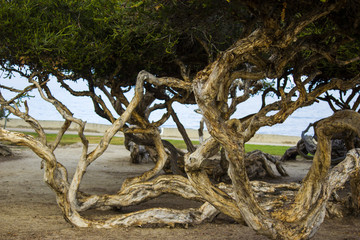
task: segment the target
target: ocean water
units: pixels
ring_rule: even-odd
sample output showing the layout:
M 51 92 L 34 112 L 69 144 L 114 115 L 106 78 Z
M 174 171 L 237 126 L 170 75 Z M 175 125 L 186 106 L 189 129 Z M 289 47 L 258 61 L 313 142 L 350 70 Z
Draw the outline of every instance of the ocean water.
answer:
M 332 112 L 326 103 L 316 103 L 311 106 L 299 109 L 282 124 L 275 125 L 271 127 L 262 127 L 257 133 L 264 134 L 275 134 L 293 136 L 300 136 L 302 131 L 311 123 L 328 116 L 332 115 Z M 92 101 L 87 97 L 74 97 L 64 89 L 59 87 L 58 82 L 50 80 L 49 85 L 52 90 L 53 95 L 64 104 L 73 112 L 74 116 L 90 123 L 109 124 L 109 122 L 94 113 Z M 34 97 L 27 99 L 29 110 L 29 114 L 36 119 L 41 120 L 62 120 L 61 116 L 52 105 L 41 98 L 36 89 L 29 93 Z M 175 103 L 173 107 L 185 128 L 198 129 L 201 118 L 201 115 L 194 111 L 198 107 L 195 105 L 183 105 Z M 261 105 L 261 98 L 257 96 L 243 103 L 238 106 L 237 110 L 233 116 L 235 118 L 239 118 L 258 111 Z M 10 85 L 15 88 L 22 89 L 28 85 L 27 80 L 17 77 L 10 79 L 5 79 L 0 77 L 0 84 L 9 86 Z M 164 112 L 159 110 L 150 115 L 150 120 L 153 121 L 159 120 Z M 79 90 L 86 90 L 86 82 L 79 82 L 75 85 L 70 83 L 68 84 Z M 170 119 L 162 126 L 168 128 L 176 128 L 175 123 Z M 13 95 L 5 90 L 1 90 L 3 95 L 7 98 Z M 128 93 L 127 97 L 131 98 L 132 93 Z

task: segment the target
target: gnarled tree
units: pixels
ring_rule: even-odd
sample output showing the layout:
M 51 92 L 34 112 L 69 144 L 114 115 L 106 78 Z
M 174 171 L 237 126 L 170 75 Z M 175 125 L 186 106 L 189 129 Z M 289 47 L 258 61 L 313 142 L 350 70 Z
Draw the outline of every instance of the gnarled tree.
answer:
M 0 61 L 3 71 L 20 73 L 30 84 L 10 99 L 0 98 L 1 105 L 30 124 L 39 135 L 39 139 L 1 129 L 0 139 L 26 145 L 44 160 L 45 180 L 54 191 L 64 215 L 73 225 L 103 227 L 139 225 L 149 223 L 182 224 L 199 223 L 220 211 L 240 222 L 244 221 L 255 230 L 274 239 L 303 239 L 312 236 L 324 219 L 327 203 L 333 190 L 339 187 L 357 170 L 359 157 L 355 149 L 337 166 L 330 170 L 330 139 L 346 130 L 358 136 L 360 115 L 352 111 L 343 111 L 319 122 L 315 128 L 319 143 L 312 167 L 301 185 L 295 184 L 272 185 L 261 182 L 250 182 L 246 172 L 244 144 L 262 127 L 281 123 L 297 109 L 312 104 L 327 91 L 333 89 L 344 91 L 358 88 L 360 82 L 358 68 L 358 52 L 345 50 L 358 49 L 359 5 L 356 1 L 221 1 L 52 1 L 42 0 L 35 3 L 27 1 L 1 1 L 0 13 L 1 21 Z M 105 151 L 111 139 L 120 130 L 140 144 L 151 142 L 157 162 L 153 168 L 137 177 L 126 179 L 115 195 L 91 195 L 79 191 L 79 186 L 88 166 Z M 186 104 L 197 104 L 211 136 L 197 148 L 190 143 L 183 132 L 189 151 L 184 155 L 186 176 L 173 175 L 157 176 L 165 164 L 167 156 L 164 145 L 157 130 L 171 115 L 181 128 L 172 107 L 174 101 Z M 95 112 L 113 123 L 95 149 L 89 152 L 87 139 L 83 132 L 86 123 L 73 117 L 71 111 L 52 95 L 46 83 L 55 79 L 74 96 L 88 96 L 93 100 Z M 79 213 L 91 208 L 129 206 L 158 196 L 164 193 L 170 193 L 205 202 L 199 209 L 178 210 L 159 208 L 124 214 L 103 221 L 89 220 Z M 13 101 L 32 89 L 37 89 L 44 100 L 52 103 L 65 120 L 54 143 L 47 142 L 44 131 L 40 124 L 28 114 L 27 107 L 23 112 L 11 105 Z M 83 148 L 74 176 L 69 181 L 66 168 L 57 161 L 54 151 L 71 122 L 78 124 Z M 202 166 L 204 160 L 218 153 L 224 149 L 232 185 L 213 185 Z M 232 118 L 233 114 L 248 98 L 261 91 L 264 97 L 262 107 L 253 114 L 241 119 Z M 66 82 L 80 79 L 88 81 L 88 91 L 74 91 Z M 164 107 L 168 110 L 159 121 L 151 123 L 148 119 L 149 111 Z M 111 106 L 120 117 L 116 117 L 98 94 L 99 89 L 110 100 Z M 135 86 L 135 96 L 129 102 L 123 94 L 131 86 Z M 265 96 L 271 92 L 279 97 L 275 102 L 266 103 Z M 163 105 L 152 105 L 155 99 L 163 101 Z

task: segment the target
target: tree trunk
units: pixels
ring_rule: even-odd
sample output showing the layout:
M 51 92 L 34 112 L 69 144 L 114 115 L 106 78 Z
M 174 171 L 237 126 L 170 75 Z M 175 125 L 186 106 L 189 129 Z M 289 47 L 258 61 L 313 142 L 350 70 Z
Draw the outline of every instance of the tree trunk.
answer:
M 350 180 L 351 194 L 351 207 L 356 215 L 359 215 L 360 213 L 360 175 L 359 171 L 357 171 L 351 176 Z M 360 155 L 359 151 L 357 154 L 359 154 Z
M 311 169 L 293 200 L 291 204 L 281 204 L 270 211 L 265 210 L 261 205 L 255 195 L 246 172 L 244 143 L 252 136 L 241 132 L 245 130 L 242 122 L 235 120 L 226 121 L 223 117 L 221 98 L 225 100 L 214 90 L 220 88 L 215 84 L 220 84 L 221 74 L 226 71 L 220 61 L 208 69 L 210 73 L 204 73 L 196 82 L 194 89 L 198 104 L 205 118 L 209 132 L 215 139 L 207 142 L 209 147 L 196 151 L 185 160 L 187 172 L 193 187 L 208 201 L 222 212 L 236 219 L 242 216 L 246 223 L 255 230 L 274 239 L 305 239 L 310 237 L 317 231 L 325 216 L 327 201 L 335 189 L 341 186 L 356 169 L 358 156 L 353 153 L 343 163 L 330 171 L 331 157 L 331 137 L 346 131 L 354 132 L 359 136 L 360 122 L 360 114 L 352 111 L 344 111 L 336 113 L 331 117 L 318 122 L 316 128 L 316 134 L 318 138 L 318 145 Z M 200 170 L 201 161 L 214 149 L 218 148 L 217 143 L 225 149 L 229 165 L 228 173 L 232 181 L 234 191 L 235 203 L 216 187 L 208 179 Z M 222 61 L 227 61 L 225 55 Z M 255 131 L 249 130 L 250 135 Z M 282 117 L 286 117 L 286 112 Z

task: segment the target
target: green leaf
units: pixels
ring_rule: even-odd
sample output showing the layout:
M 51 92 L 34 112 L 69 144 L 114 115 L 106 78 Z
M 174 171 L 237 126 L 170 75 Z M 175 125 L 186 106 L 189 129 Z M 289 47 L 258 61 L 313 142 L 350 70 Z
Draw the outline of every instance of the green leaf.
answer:
M 145 2 L 142 1 L 140 1 L 131 6 L 131 8 L 136 8 L 140 6 Z

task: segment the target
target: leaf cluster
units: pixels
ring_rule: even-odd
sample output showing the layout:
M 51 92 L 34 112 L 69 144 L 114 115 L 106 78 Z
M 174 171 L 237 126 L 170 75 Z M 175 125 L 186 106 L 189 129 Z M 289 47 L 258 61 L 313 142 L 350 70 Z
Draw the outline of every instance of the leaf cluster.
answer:
M 207 64 L 209 54 L 213 54 L 229 46 L 237 35 L 235 25 L 221 17 L 228 15 L 229 3 L 221 1 L 138 1 L 92 0 L 79 1 L 69 0 L 37 0 L 33 1 L 25 0 L 18 0 L 12 1 L 0 0 L 0 61 L 3 66 L 26 66 L 33 71 L 38 70 L 52 73 L 58 71 L 74 74 L 79 78 L 90 79 L 99 79 L 114 78 L 123 85 L 132 85 L 136 75 L 140 70 L 145 69 L 158 74 L 179 75 L 179 70 L 173 59 L 181 58 L 196 71 Z M 199 40 L 208 46 L 210 52 L 206 53 Z
M 278 36 L 280 46 L 284 32 L 300 19 L 305 18 L 309 12 L 319 10 L 335 1 L 292 1 L 280 0 L 256 1 L 244 0 L 240 1 L 208 0 L 191 1 L 187 0 L 124 1 L 106 0 L 86 0 L 82 1 L 68 0 L 15 0 L 11 1 L 0 0 L 0 64 L 6 68 L 26 66 L 29 70 L 55 74 L 62 73 L 73 74 L 73 80 L 81 78 L 92 82 L 96 81 L 101 85 L 105 83 L 113 90 L 118 87 L 134 85 L 137 73 L 144 69 L 159 76 L 169 76 L 181 78 L 178 62 L 182 62 L 191 78 L 209 63 L 215 60 L 219 53 L 227 49 L 240 38 L 246 36 L 259 26 L 270 35 Z M 307 26 L 298 36 L 298 41 L 285 50 L 279 49 L 274 45 L 264 52 L 254 48 L 252 65 L 262 66 L 261 71 L 271 73 L 272 63 L 267 63 L 272 55 L 284 54 L 299 49 L 290 62 L 272 76 L 279 76 L 301 65 L 304 76 L 318 70 L 323 73 L 316 78 L 310 86 L 315 86 L 325 83 L 334 77 L 350 78 L 358 73 L 359 61 L 343 64 L 338 63 L 359 56 L 359 8 L 359 2 L 350 0 L 337 10 Z
M 53 1 L 41 0 L 39 1 L 2 1 L 0 10 L 1 24 L 1 55 L 2 63 L 11 66 L 15 65 L 19 66 L 24 65 L 34 70 L 50 71 L 57 70 L 73 73 L 85 77 L 91 74 L 102 76 L 109 71 L 114 71 L 116 62 L 124 58 L 134 58 L 127 54 L 132 52 L 127 49 L 132 34 L 131 27 L 127 25 L 129 20 L 120 18 L 129 9 L 118 1 Z M 118 29 L 122 30 L 122 35 L 117 34 Z

